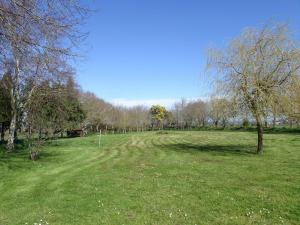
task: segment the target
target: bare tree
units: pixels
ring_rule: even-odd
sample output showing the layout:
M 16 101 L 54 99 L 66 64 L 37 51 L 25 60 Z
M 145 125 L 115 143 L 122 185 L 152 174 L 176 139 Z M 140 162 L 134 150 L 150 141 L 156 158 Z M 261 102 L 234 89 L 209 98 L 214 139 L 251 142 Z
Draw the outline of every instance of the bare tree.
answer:
M 27 1 L 19 0 L 0 0 L 0 75 L 2 70 L 11 72 L 12 78 L 12 86 L 10 90 L 11 102 L 11 111 L 10 134 L 7 145 L 8 151 L 12 151 L 14 147 L 15 136 L 17 124 L 17 116 L 22 106 L 20 101 L 22 89 L 22 85 L 30 78 L 35 81 L 37 77 L 41 78 L 50 77 L 63 69 L 64 65 L 59 63 L 66 62 L 67 57 L 72 57 L 75 55 L 73 49 L 82 39 L 84 35 L 78 31 L 78 26 L 87 13 L 87 10 L 80 6 L 79 1 L 75 0 L 62 0 L 58 1 L 48 0 L 31 0 Z M 34 85 L 38 85 L 38 82 L 33 82 L 32 90 L 26 98 L 30 98 L 30 94 L 34 89 Z M 58 74 L 63 76 L 63 73 Z
M 148 127 L 150 123 L 148 113 L 149 115 L 149 111 L 147 107 L 140 105 L 139 105 L 131 108 L 130 107 L 130 112 L 131 122 L 132 120 L 131 125 L 132 127 L 136 127 L 136 131 L 144 131 L 147 125 Z
M 92 93 L 88 92 L 84 93 L 81 93 L 80 96 L 81 102 L 85 111 L 87 114 L 86 121 L 85 119 L 86 126 L 90 126 L 92 131 L 93 130 L 98 132 L 101 127 L 103 127 L 107 130 L 109 125 L 112 126 L 112 122 L 113 118 L 112 112 L 114 107 L 110 103 L 106 102 L 102 99 L 98 98 L 97 96 Z
M 208 120 L 208 106 L 207 102 L 201 101 L 203 100 L 197 100 L 199 101 L 195 101 L 193 104 L 195 108 L 195 114 L 198 125 L 203 127 L 207 124 Z
M 266 111 L 274 101 L 274 96 L 285 93 L 299 74 L 300 64 L 300 52 L 299 45 L 292 38 L 286 25 L 278 24 L 274 26 L 266 26 L 261 29 L 255 28 L 249 28 L 243 31 L 241 35 L 233 40 L 225 50 L 211 50 L 209 58 L 209 66 L 218 69 L 221 73 L 220 78 L 224 93 L 231 97 L 240 104 L 246 106 L 256 120 L 258 136 L 257 153 L 263 153 L 263 122 Z
M 183 109 L 183 118 L 184 122 L 187 126 L 188 127 L 196 127 L 205 126 L 206 122 L 207 124 L 208 116 L 208 111 L 207 104 L 204 102 L 200 100 L 196 100 L 198 101 L 193 101 L 187 102 L 184 108 Z
M 170 111 L 172 112 L 175 119 L 176 126 L 177 130 L 179 128 L 183 129 L 185 125 L 185 123 L 184 116 L 185 118 L 184 111 L 185 106 L 186 108 L 187 101 L 184 99 L 183 98 L 180 102 L 176 102 L 174 105 L 172 110 Z
M 231 101 L 225 98 L 214 98 L 210 101 L 211 107 L 211 109 L 210 114 L 211 118 L 214 122 L 215 126 L 219 126 L 219 122 L 221 122 L 222 126 L 225 128 L 230 119 L 231 119 L 235 116 L 236 112 L 235 106 L 234 102 Z

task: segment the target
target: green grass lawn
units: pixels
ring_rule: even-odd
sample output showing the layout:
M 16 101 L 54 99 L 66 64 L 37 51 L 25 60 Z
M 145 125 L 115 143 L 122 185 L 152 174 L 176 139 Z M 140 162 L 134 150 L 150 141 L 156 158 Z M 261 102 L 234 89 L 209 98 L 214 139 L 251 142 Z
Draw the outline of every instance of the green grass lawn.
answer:
M 123 135 L 111 135 L 103 136 L 101 149 L 98 149 L 97 136 L 69 139 L 60 139 L 47 143 L 39 161 L 33 162 L 27 159 L 27 154 L 24 150 L 10 155 L 1 150 L 0 157 L 0 225 L 31 224 L 37 223 L 46 224 L 138 224 L 159 224 L 163 225 L 208 224 L 300 224 L 300 134 L 265 134 L 265 154 L 261 156 L 255 155 L 256 136 L 255 132 L 193 131 L 170 131 L 164 135 L 155 132 L 135 133 Z

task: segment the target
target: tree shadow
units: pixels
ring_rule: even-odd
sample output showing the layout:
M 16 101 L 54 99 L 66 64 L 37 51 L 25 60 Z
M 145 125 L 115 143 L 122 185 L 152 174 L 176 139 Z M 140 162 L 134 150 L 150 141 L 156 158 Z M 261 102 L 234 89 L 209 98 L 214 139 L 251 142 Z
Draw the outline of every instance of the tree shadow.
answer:
M 22 140 L 18 140 L 16 144 L 16 148 L 14 152 L 7 152 L 5 145 L 5 143 L 0 143 L 0 168 L 13 169 L 11 170 L 24 169 L 29 169 L 35 167 L 35 162 L 40 163 L 52 163 L 57 162 L 59 158 L 59 154 L 57 152 L 41 151 L 39 158 L 37 161 L 32 161 L 29 156 L 30 156 L 27 146 L 26 142 Z
M 276 128 L 269 127 L 265 127 L 264 129 L 264 133 L 267 134 L 289 134 L 293 135 L 294 134 L 299 135 L 300 133 L 300 128 L 296 128 L 280 127 L 274 127 Z M 257 132 L 257 128 L 255 127 L 244 128 L 242 127 L 236 127 L 234 128 L 230 128 L 226 130 L 231 131 L 239 131 L 244 132 L 242 131 L 251 132 Z
M 159 147 L 164 149 L 165 150 L 171 150 L 182 153 L 187 153 L 206 152 L 211 153 L 217 155 L 228 155 L 226 154 L 235 155 L 253 155 L 257 153 L 255 153 L 256 147 L 252 145 L 226 145 L 206 144 L 200 144 L 182 143 L 179 143 L 175 144 L 169 144 L 159 145 Z
M 245 128 L 246 127 L 235 126 L 237 127 L 207 127 L 195 128 L 194 131 L 218 131 L 231 132 L 235 131 L 240 132 L 251 132 L 255 133 L 257 132 L 257 128 L 254 126 L 249 127 Z M 281 127 L 274 127 L 276 128 L 270 127 L 264 127 L 264 133 L 267 134 L 289 134 L 294 135 L 292 134 L 299 135 L 300 133 L 300 128 Z

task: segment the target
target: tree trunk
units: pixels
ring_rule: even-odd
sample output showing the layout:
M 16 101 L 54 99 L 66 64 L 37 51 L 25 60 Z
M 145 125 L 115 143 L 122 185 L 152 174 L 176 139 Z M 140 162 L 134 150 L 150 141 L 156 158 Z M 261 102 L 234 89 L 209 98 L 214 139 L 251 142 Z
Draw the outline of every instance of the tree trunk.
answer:
M 216 128 L 217 126 L 218 128 L 218 125 L 219 121 L 217 120 L 216 119 L 214 123 Z
M 289 122 L 289 127 L 292 128 L 293 126 L 293 121 L 291 119 Z
M 18 110 L 17 108 L 19 104 L 19 79 L 20 67 L 19 60 L 15 55 L 16 60 L 15 69 L 15 80 L 13 86 L 12 84 L 10 89 L 11 103 L 11 112 L 10 131 L 7 144 L 7 148 L 8 152 L 10 152 L 14 151 L 15 147 L 16 134 L 17 124 L 17 116 Z
M 222 122 L 223 128 L 227 127 L 226 126 L 226 120 L 224 118 Z
M 273 116 L 273 126 L 272 124 L 273 128 L 275 128 L 276 124 L 276 116 Z
M 2 122 L 1 125 L 1 140 L 0 141 L 1 143 L 4 142 L 5 132 L 4 122 Z
M 257 154 L 262 154 L 263 152 L 263 127 L 262 123 L 261 118 L 260 119 L 258 115 L 256 118 L 257 126 L 258 141 L 257 142 Z
M 11 97 L 11 119 L 9 128 L 9 132 L 7 144 L 7 151 L 10 152 L 14 151 L 15 145 L 15 138 L 16 130 L 17 116 L 16 101 L 14 92 L 14 88 L 12 87 L 10 91 Z
M 42 138 L 42 130 L 43 129 L 39 128 L 39 137 L 38 137 L 40 141 Z

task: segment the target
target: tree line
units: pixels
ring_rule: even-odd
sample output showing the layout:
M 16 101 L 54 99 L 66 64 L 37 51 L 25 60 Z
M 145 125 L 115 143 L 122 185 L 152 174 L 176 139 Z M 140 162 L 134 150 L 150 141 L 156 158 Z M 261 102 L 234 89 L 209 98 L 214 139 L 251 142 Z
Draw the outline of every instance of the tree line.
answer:
M 184 99 L 175 103 L 168 109 L 159 105 L 155 105 L 148 107 L 142 105 L 132 107 L 116 106 L 97 97 L 93 93 L 83 92 L 80 97 L 82 106 L 85 112 L 87 112 L 83 125 L 87 130 L 97 132 L 101 129 L 102 131 L 112 133 L 118 132 L 125 133 L 129 131 L 140 131 L 166 129 L 188 129 L 212 127 L 214 128 L 241 127 L 247 128 L 252 127 L 256 127 L 256 121 L 252 114 L 246 109 L 240 108 L 237 103 L 226 98 L 212 97 L 206 100 L 193 100 L 189 101 Z M 269 108 L 268 113 L 264 115 L 264 122 L 263 126 L 273 128 L 277 126 L 287 126 L 296 128 L 300 128 L 300 117 L 295 114 L 295 107 L 282 107 L 278 104 L 275 111 L 272 107 Z

